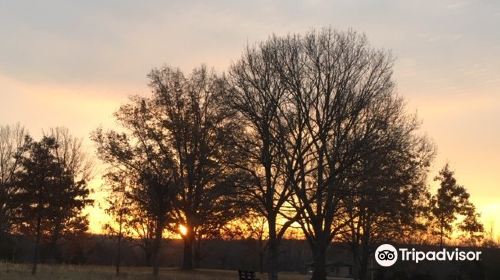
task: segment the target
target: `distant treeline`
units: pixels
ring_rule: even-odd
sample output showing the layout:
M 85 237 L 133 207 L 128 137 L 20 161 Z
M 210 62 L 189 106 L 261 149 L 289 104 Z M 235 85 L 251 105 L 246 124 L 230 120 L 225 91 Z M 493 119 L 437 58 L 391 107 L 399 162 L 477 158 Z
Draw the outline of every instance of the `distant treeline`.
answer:
M 50 246 L 42 246 L 40 251 L 41 262 L 49 264 L 102 265 L 115 265 L 116 259 L 116 237 L 105 235 L 89 235 L 85 234 L 75 238 L 61 239 L 58 243 L 60 255 L 58 260 L 53 259 Z M 217 239 L 213 240 L 206 240 L 202 256 L 197 262 L 198 267 L 202 268 L 238 270 L 243 269 L 258 271 L 266 271 L 265 262 L 262 261 L 257 240 L 228 240 Z M 280 267 L 283 271 L 298 272 L 304 272 L 306 264 L 310 263 L 311 255 L 306 243 L 302 240 L 285 240 L 280 255 Z M 31 262 L 33 255 L 33 240 L 24 236 L 10 236 L 10 243 L 4 243 L 2 249 L 2 259 L 13 262 Z M 162 239 L 159 262 L 162 267 L 178 267 L 182 266 L 183 241 L 179 239 Z M 123 240 L 122 247 L 123 256 L 121 260 L 123 266 L 150 266 L 149 261 L 145 258 L 143 250 L 138 245 L 140 241 L 128 238 Z
M 496 248 L 481 248 L 482 254 L 482 262 L 478 263 L 458 262 L 433 263 L 429 262 L 422 262 L 417 265 L 413 264 L 400 264 L 390 269 L 381 269 L 373 263 L 369 267 L 373 275 L 379 275 L 381 279 L 392 279 L 388 276 L 401 277 L 409 277 L 404 279 L 411 279 L 416 276 L 427 277 L 421 279 L 446 279 L 454 276 L 469 279 L 496 279 L 495 275 L 500 275 L 500 250 Z M 215 239 L 205 241 L 202 257 L 197 264 L 199 268 L 234 270 L 245 269 L 260 272 L 268 270 L 267 264 L 262 260 L 264 256 L 260 254 L 258 240 L 251 239 L 243 240 L 229 240 Z M 113 236 L 101 235 L 86 235 L 76 238 L 60 240 L 58 244 L 61 254 L 59 260 L 53 260 L 49 247 L 42 247 L 41 252 L 41 262 L 48 264 L 99 265 L 108 266 L 115 265 L 117 240 Z M 280 271 L 299 273 L 303 274 L 310 273 L 312 256 L 308 245 L 305 240 L 294 240 L 284 239 L 280 248 L 278 267 Z M 22 236 L 11 236 L 9 243 L 4 243 L 2 249 L 2 259 L 12 262 L 30 262 L 32 258 L 33 239 Z M 163 239 L 159 256 L 159 265 L 163 267 L 178 267 L 182 266 L 183 241 L 178 239 Z M 137 244 L 141 241 L 128 238 L 123 241 L 122 248 L 123 252 L 122 265 L 130 267 L 139 266 L 150 266 L 144 256 L 144 252 Z M 352 254 L 348 244 L 332 244 L 332 248 L 327 255 L 327 264 L 348 265 L 352 259 Z M 418 245 L 412 246 L 418 250 L 439 250 L 439 246 Z M 329 273 L 333 273 L 332 267 L 328 268 Z
M 176 263 L 182 258 L 181 267 L 188 270 L 200 265 L 209 240 L 255 240 L 262 265 L 272 280 L 277 279 L 279 270 L 284 269 L 281 254 L 293 231 L 307 242 L 313 280 L 326 280 L 329 256 L 339 250 L 333 243 L 347 244 L 350 256 L 346 263 L 355 279 L 368 279 L 374 250 L 380 243 L 438 244 L 444 247 L 452 238 L 468 245 L 481 245 L 484 240 L 484 228 L 465 188 L 457 183 L 448 164 L 434 178 L 441 185 L 435 194 L 431 193 L 428 186 L 429 169 L 435 154 L 435 146 L 420 130 L 420 121 L 406 110 L 404 99 L 396 93 L 392 76 L 394 60 L 389 52 L 371 47 L 365 36 L 352 31 L 344 32 L 325 29 L 306 33 L 271 37 L 265 41 L 248 47 L 223 75 L 216 73 L 203 66 L 186 75 L 178 69 L 167 66 L 152 70 L 148 77 L 152 95 L 134 96 L 114 113 L 118 126 L 114 129 L 99 128 L 91 133 L 99 158 L 105 166 L 104 187 L 110 195 L 102 206 L 113 219 L 103 230 L 115 238 L 114 259 L 117 274 L 135 251 L 127 247 L 131 237 L 136 238 L 147 264 L 152 266 L 154 276 L 158 275 L 160 265 Z M 93 203 L 89 198 L 90 163 L 81 149 L 81 143 L 62 128 L 52 130 L 39 140 L 34 139 L 20 126 L 4 126 L 0 134 L 0 204 L 1 236 L 5 240 L 13 235 L 31 237 L 33 241 L 33 274 L 40 257 L 50 254 L 53 261 L 67 261 L 57 243 L 61 240 L 83 241 L 88 222 L 81 210 Z M 174 260 L 166 260 L 163 252 L 178 241 L 164 242 L 166 232 L 181 234 L 183 242 L 182 254 Z M 241 259 L 239 266 L 246 265 L 244 258 L 231 258 L 231 263 Z

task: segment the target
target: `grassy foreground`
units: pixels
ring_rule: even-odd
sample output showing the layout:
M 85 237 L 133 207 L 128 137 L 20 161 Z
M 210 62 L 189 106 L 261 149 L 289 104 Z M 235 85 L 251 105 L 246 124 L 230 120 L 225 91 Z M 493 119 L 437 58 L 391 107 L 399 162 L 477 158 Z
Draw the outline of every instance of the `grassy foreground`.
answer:
M 18 280 L 29 279 L 52 280 L 100 280 L 123 279 L 136 280 L 141 279 L 153 279 L 152 275 L 152 269 L 147 267 L 122 267 L 120 276 L 115 276 L 114 267 L 108 266 L 85 266 L 63 265 L 40 265 L 36 275 L 32 276 L 30 272 L 31 265 L 23 264 L 0 263 L 0 279 L 5 280 Z M 165 280 L 238 280 L 238 271 L 201 269 L 188 272 L 175 269 L 163 268 L 160 273 L 160 279 Z M 280 280 L 303 280 L 310 279 L 310 276 L 290 273 L 280 273 Z M 267 275 L 263 275 L 257 274 L 257 277 L 262 280 L 267 279 Z

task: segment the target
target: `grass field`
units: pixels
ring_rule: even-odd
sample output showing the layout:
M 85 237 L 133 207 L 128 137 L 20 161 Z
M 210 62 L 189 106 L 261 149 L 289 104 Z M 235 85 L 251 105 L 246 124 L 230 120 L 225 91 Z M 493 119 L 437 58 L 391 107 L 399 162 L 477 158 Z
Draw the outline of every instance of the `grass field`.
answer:
M 62 265 L 40 265 L 36 275 L 32 276 L 30 272 L 30 266 L 26 264 L 22 264 L 0 263 L 0 280 L 34 279 L 47 280 L 95 280 L 128 279 L 132 280 L 153 279 L 152 275 L 152 269 L 147 267 L 122 267 L 120 276 L 115 275 L 114 267 L 108 266 L 84 266 Z M 237 271 L 201 269 L 187 272 L 176 269 L 168 269 L 166 268 L 161 270 L 159 279 L 166 280 L 237 280 L 238 276 Z M 310 279 L 310 276 L 290 273 L 280 273 L 279 280 L 303 280 Z M 268 279 L 266 275 L 257 274 L 257 277 L 262 280 Z

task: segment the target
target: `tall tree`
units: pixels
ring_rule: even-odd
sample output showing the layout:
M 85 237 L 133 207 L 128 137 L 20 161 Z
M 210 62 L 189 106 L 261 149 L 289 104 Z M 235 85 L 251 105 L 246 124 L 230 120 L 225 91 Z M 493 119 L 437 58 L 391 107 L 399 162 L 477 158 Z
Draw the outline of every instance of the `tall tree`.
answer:
M 255 47 L 248 47 L 242 57 L 230 68 L 231 100 L 231 106 L 237 110 L 239 120 L 245 127 L 244 131 L 236 136 L 234 143 L 241 158 L 230 163 L 243 171 L 248 179 L 246 184 L 242 185 L 242 197 L 250 208 L 266 218 L 268 231 L 268 280 L 274 280 L 278 278 L 279 245 L 288 227 L 294 222 L 294 218 L 288 219 L 283 214 L 286 210 L 286 202 L 292 194 L 292 189 L 286 184 L 283 155 L 280 150 L 281 141 L 279 115 L 286 97 L 286 86 L 282 83 L 273 58 L 279 50 L 275 40 Z M 279 225 L 279 220 L 284 221 Z
M 0 126 L 0 242 L 2 242 L 11 229 L 15 205 L 13 205 L 12 197 L 15 192 L 14 175 L 19 167 L 19 162 L 16 154 L 20 147 L 22 147 L 28 134 L 25 128 L 18 124 L 11 126 Z
M 61 222 L 61 231 L 72 229 L 73 221 L 78 221 L 79 226 L 87 227 L 86 217 L 81 212 L 85 206 L 93 202 L 88 198 L 89 192 L 86 186 L 86 182 L 81 180 L 75 180 L 75 175 L 56 157 L 55 152 L 58 148 L 58 144 L 55 138 L 45 136 L 37 142 L 26 136 L 25 144 L 20 148 L 16 157 L 20 164 L 20 169 L 15 173 L 16 183 L 18 189 L 14 197 L 19 206 L 19 222 L 17 226 L 19 231 L 33 233 L 35 237 L 32 274 L 36 273 L 39 255 L 39 247 L 41 240 L 53 235 L 55 230 L 53 227 L 56 221 Z M 60 219 L 62 214 L 64 218 Z
M 151 71 L 149 77 L 154 96 L 151 101 L 155 103 L 160 114 L 154 117 L 154 121 L 161 125 L 150 130 L 152 135 L 163 139 L 165 148 L 171 151 L 175 160 L 175 172 L 178 177 L 179 191 L 176 198 L 174 208 L 174 217 L 177 224 L 182 224 L 187 230 L 183 236 L 184 242 L 184 252 L 183 269 L 193 269 L 193 248 L 195 237 L 200 237 L 215 225 L 219 227 L 224 224 L 237 214 L 234 206 L 235 200 L 231 198 L 235 193 L 235 186 L 237 177 L 234 170 L 224 163 L 231 162 L 234 155 L 234 150 L 229 139 L 235 134 L 241 133 L 241 125 L 233 118 L 234 112 L 227 105 L 227 93 L 225 81 L 203 67 L 194 70 L 191 75 L 185 76 L 181 71 L 167 67 Z
M 385 104 L 390 104 L 393 85 L 391 78 L 392 60 L 386 53 L 369 48 L 365 37 L 354 33 L 339 33 L 328 30 L 316 33 L 310 33 L 303 37 L 287 37 L 282 44 L 286 46 L 286 51 L 279 57 L 283 60 L 282 77 L 290 89 L 290 110 L 283 113 L 283 122 L 286 128 L 292 135 L 284 144 L 283 150 L 286 154 L 288 176 L 292 178 L 295 194 L 292 198 L 291 204 L 299 211 L 304 211 L 299 221 L 313 252 L 314 271 L 312 279 L 321 280 L 326 278 L 325 264 L 327 251 L 332 240 L 344 229 L 347 221 L 342 219 L 345 210 L 342 203 L 345 198 L 350 196 L 352 191 L 349 179 L 355 165 L 372 154 L 377 140 L 384 142 L 385 138 L 375 137 L 387 127 L 383 121 L 379 121 L 378 110 L 386 110 Z
M 167 227 L 174 232 L 182 224 L 187 230 L 183 236 L 184 242 L 184 254 L 183 269 L 193 268 L 193 249 L 195 237 L 200 236 L 215 224 L 223 224 L 232 218 L 235 214 L 234 200 L 231 195 L 238 177 L 225 163 L 231 160 L 234 152 L 229 142 L 230 134 L 240 132 L 239 124 L 232 119 L 233 112 L 226 105 L 226 90 L 224 80 L 209 72 L 204 67 L 194 70 L 192 74 L 186 77 L 180 70 L 167 67 L 153 71 L 149 75 L 153 96 L 149 97 L 134 97 L 131 103 L 123 106 L 115 115 L 126 130 L 122 133 L 97 130 L 92 137 L 97 143 L 100 157 L 112 166 L 111 172 L 124 172 L 135 178 L 136 183 L 132 189 L 131 196 L 135 202 L 142 205 L 140 209 L 152 214 L 158 225 L 157 236 Z
M 481 238 L 481 235 L 484 230 L 482 225 L 479 220 L 479 216 L 476 212 L 473 203 L 469 200 L 470 195 L 464 187 L 458 184 L 454 176 L 454 172 L 450 169 L 449 164 L 446 164 L 435 178 L 435 181 L 439 181 L 440 185 L 436 193 L 431 200 L 431 212 L 436 224 L 435 234 L 438 234 L 440 246 L 444 246 L 444 242 L 452 231 L 456 227 L 455 223 L 461 216 L 463 219 L 462 223 L 457 228 L 464 231 L 474 239 Z
M 347 226 L 345 200 L 353 193 L 353 176 L 365 162 L 374 163 L 381 148 L 387 153 L 399 150 L 393 137 L 412 137 L 413 129 L 391 134 L 408 124 L 390 120 L 404 120 L 405 114 L 401 103 L 395 94 L 392 73 L 393 60 L 389 53 L 371 48 L 365 37 L 354 32 L 337 32 L 330 29 L 310 32 L 304 35 L 274 36 L 249 51 L 233 71 L 237 78 L 241 99 L 248 104 L 239 109 L 250 123 L 256 122 L 256 131 L 272 139 L 274 146 L 269 154 L 262 153 L 260 164 L 269 156 L 273 161 L 270 169 L 274 173 L 263 172 L 265 178 L 272 177 L 271 182 L 279 182 L 277 189 L 292 193 L 282 205 L 292 205 L 299 216 L 298 221 L 313 252 L 314 268 L 312 279 L 321 280 L 326 278 L 325 259 L 329 245 Z M 267 126 L 269 134 L 257 130 L 263 127 L 259 118 L 271 123 Z M 273 197 L 275 186 L 271 186 L 273 203 L 273 207 L 279 206 L 280 198 Z M 258 119 L 247 113 L 248 107 L 256 108 Z M 264 141 L 256 142 L 257 152 L 267 147 Z M 294 217 L 285 214 L 291 222 Z M 394 162 L 387 161 L 391 169 Z

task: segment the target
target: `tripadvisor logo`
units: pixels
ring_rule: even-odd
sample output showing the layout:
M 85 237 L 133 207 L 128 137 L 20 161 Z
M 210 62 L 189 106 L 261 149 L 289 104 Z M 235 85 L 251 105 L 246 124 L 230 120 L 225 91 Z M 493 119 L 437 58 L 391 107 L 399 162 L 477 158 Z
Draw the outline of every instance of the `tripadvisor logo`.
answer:
M 415 248 L 410 249 L 406 248 L 401 248 L 397 249 L 393 246 L 389 244 L 382 244 L 375 250 L 375 260 L 380 266 L 387 267 L 394 265 L 398 259 L 398 254 L 402 262 L 403 261 L 408 261 L 418 263 L 421 261 L 479 261 L 480 259 L 481 251 L 471 251 L 461 250 L 457 248 L 451 250 L 444 248 L 438 251 L 427 251 L 427 252 L 415 250 Z
M 376 249 L 375 254 L 375 258 L 378 264 L 384 267 L 388 267 L 393 265 L 397 261 L 398 257 L 398 253 L 395 247 L 389 244 L 382 244 Z

